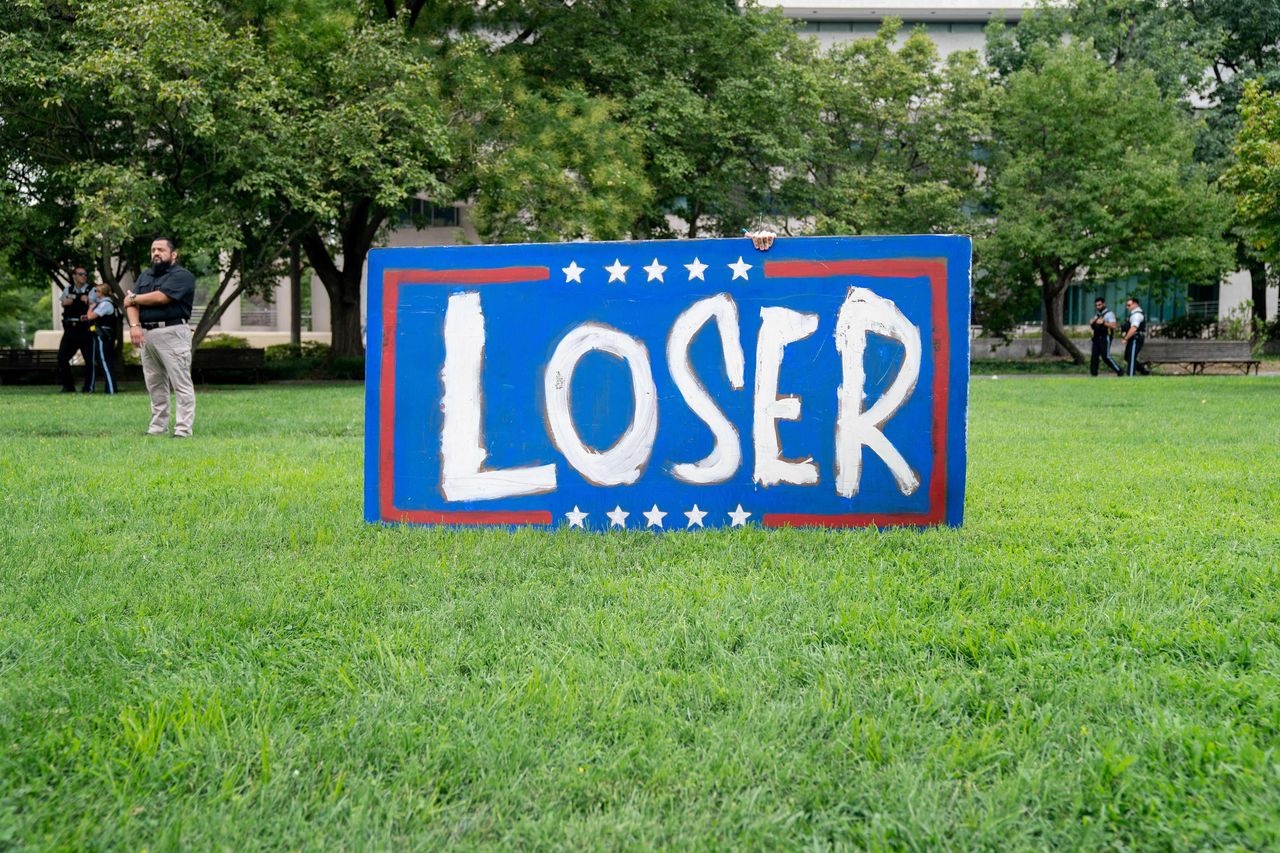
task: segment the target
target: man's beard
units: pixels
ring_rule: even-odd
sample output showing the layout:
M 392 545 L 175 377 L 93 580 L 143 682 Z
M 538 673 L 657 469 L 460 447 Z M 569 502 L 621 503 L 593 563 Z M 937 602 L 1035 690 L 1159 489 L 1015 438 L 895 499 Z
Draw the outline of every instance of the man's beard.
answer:
M 155 262 L 152 266 L 152 273 L 156 276 L 162 275 L 168 271 L 171 266 L 171 262 Z

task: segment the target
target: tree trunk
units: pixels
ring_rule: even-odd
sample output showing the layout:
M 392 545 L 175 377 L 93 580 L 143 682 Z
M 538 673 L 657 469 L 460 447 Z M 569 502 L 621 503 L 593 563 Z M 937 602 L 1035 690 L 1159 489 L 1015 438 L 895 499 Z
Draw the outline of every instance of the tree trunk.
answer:
M 214 325 L 218 323 L 230 305 L 245 290 L 242 266 L 242 254 L 237 250 L 232 252 L 226 269 L 222 274 L 217 288 L 209 299 L 204 312 L 193 333 L 192 348 L 198 347 L 208 334 Z M 229 296 L 223 298 L 232 279 L 238 277 L 237 284 Z
M 1064 298 L 1070 279 L 1069 273 L 1053 283 L 1043 283 L 1043 297 L 1044 319 L 1042 327 L 1042 356 L 1064 354 L 1070 356 L 1075 363 L 1084 364 L 1086 360 L 1082 352 L 1066 334 L 1062 320 Z M 1047 340 L 1053 344 L 1052 352 L 1043 344 Z
M 365 262 L 381 225 L 386 221 L 389 211 L 377 205 L 371 197 L 358 198 L 345 210 L 339 231 L 342 269 L 338 268 L 330 249 L 318 229 L 311 227 L 302 232 L 299 239 L 314 271 L 324 285 L 330 300 L 332 326 L 331 357 L 361 357 L 365 355 L 361 318 L 361 281 Z
M 296 347 L 301 345 L 301 285 L 302 273 L 299 242 L 294 241 L 289 246 L 290 255 L 290 343 Z
M 1251 281 L 1251 296 L 1253 304 L 1253 318 L 1256 330 L 1256 323 L 1267 320 L 1266 306 L 1267 286 L 1268 282 L 1265 264 L 1260 261 L 1250 259 L 1247 265 Z
M 1050 306 L 1051 301 L 1056 302 L 1057 317 L 1061 318 L 1065 292 L 1061 292 L 1054 296 L 1050 296 L 1051 287 L 1042 283 L 1042 324 L 1040 353 L 1042 357 L 1054 357 L 1068 354 L 1061 347 L 1051 331 L 1050 317 L 1053 312 Z
M 332 330 L 331 357 L 363 357 L 365 353 L 360 314 L 360 283 L 358 278 L 353 282 L 347 281 L 345 274 L 342 289 L 337 295 L 328 288 L 332 307 Z M 343 306 L 342 311 L 337 308 L 338 304 Z
M 699 220 L 701 216 L 701 202 L 695 198 L 690 207 L 690 212 L 686 235 L 688 239 L 696 239 L 699 231 Z
M 361 357 L 365 355 L 361 328 L 360 305 L 360 280 L 364 258 L 363 254 L 358 258 L 343 256 L 343 269 L 337 267 L 322 237 L 314 229 L 302 234 L 301 243 L 306 252 L 312 268 L 320 279 L 329 298 L 331 313 L 331 357 Z

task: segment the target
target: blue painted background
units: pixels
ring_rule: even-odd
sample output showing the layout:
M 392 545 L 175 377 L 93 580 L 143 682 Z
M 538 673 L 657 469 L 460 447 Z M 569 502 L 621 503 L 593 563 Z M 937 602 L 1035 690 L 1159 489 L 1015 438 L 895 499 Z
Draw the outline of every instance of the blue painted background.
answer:
M 946 259 L 950 342 L 946 523 L 959 525 L 963 510 L 968 369 L 970 242 L 966 237 L 780 238 L 768 252 L 757 251 L 748 239 L 455 247 L 375 250 L 369 257 L 366 396 L 366 519 L 378 522 L 379 409 L 385 271 L 548 266 L 550 279 L 526 283 L 465 285 L 433 284 L 401 285 L 397 305 L 394 453 L 395 505 L 400 510 L 549 510 L 555 527 L 567 524 L 564 513 L 576 506 L 588 513 L 586 528 L 609 528 L 605 513 L 619 506 L 630 513 L 628 528 L 645 527 L 643 513 L 655 504 L 667 512 L 666 529 L 686 527 L 684 512 L 696 504 L 707 513 L 705 526 L 729 525 L 727 513 L 741 504 L 754 524 L 770 513 L 923 513 L 929 508 L 934 374 L 932 292 L 928 279 L 848 276 L 797 279 L 765 278 L 765 263 L 791 260 Z M 555 347 L 568 331 L 587 320 L 605 323 L 645 342 L 659 398 L 657 438 L 649 464 L 636 485 L 604 488 L 587 483 L 554 448 L 543 419 L 543 371 Z M 859 494 L 846 500 L 834 490 L 834 431 L 842 363 L 833 338 L 837 314 L 850 286 L 861 286 L 892 300 L 922 334 L 922 365 L 916 389 L 883 430 L 921 477 L 921 487 L 911 496 L 902 496 L 879 456 L 865 447 Z M 446 502 L 439 488 L 444 316 L 450 293 L 479 292 L 486 325 L 483 425 L 490 469 L 556 462 L 558 487 L 553 493 L 492 501 Z M 714 446 L 709 428 L 688 409 L 666 366 L 666 343 L 673 320 L 699 298 L 728 293 L 737 304 L 746 369 L 743 390 L 730 389 L 716 322 L 704 324 L 690 350 L 694 371 L 739 432 L 743 462 L 730 482 L 706 487 L 682 483 L 669 474 L 673 463 L 700 461 Z M 820 472 L 818 485 L 760 487 L 753 483 L 752 414 L 756 339 L 765 305 L 818 314 L 817 332 L 786 347 L 779 379 L 778 396 L 801 395 L 801 420 L 777 422 L 784 458 L 812 457 Z M 629 367 L 614 357 L 592 352 L 579 363 L 572 388 L 575 423 L 584 441 L 600 450 L 614 444 L 633 416 Z M 868 407 L 892 381 L 903 356 L 901 344 L 871 335 L 866 359 Z M 609 282 L 607 267 L 617 259 L 630 268 L 625 283 Z M 650 281 L 642 268 L 656 259 L 667 268 L 664 282 Z M 753 265 L 746 280 L 732 280 L 730 265 L 739 259 Z M 697 258 L 706 265 L 705 281 L 691 280 L 685 265 Z M 566 283 L 562 267 L 583 266 L 582 283 Z

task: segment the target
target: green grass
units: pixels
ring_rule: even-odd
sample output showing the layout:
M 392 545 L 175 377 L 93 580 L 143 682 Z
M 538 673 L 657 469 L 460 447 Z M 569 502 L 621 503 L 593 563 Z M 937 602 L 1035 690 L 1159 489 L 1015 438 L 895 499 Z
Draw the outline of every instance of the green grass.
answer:
M 203 391 L 195 441 L 144 440 L 145 397 L 61 398 L 44 389 L 0 390 L 0 848 L 349 849 L 541 847 L 1272 848 L 1280 847 L 1280 380 L 1211 377 L 1131 381 L 1049 378 L 973 385 L 967 522 L 961 530 L 831 532 L 739 530 L 667 535 L 369 527 L 361 521 L 362 389 L 357 386 Z

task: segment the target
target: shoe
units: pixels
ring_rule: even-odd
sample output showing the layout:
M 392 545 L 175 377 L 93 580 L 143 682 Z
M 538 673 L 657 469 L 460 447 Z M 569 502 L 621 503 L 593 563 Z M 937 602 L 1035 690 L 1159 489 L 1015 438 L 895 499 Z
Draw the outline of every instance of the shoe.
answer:
M 192 437 L 191 434 L 184 434 L 174 433 L 171 437 L 175 439 L 188 439 Z
M 157 432 L 145 431 L 141 436 L 148 437 L 163 437 L 169 434 L 165 432 Z

